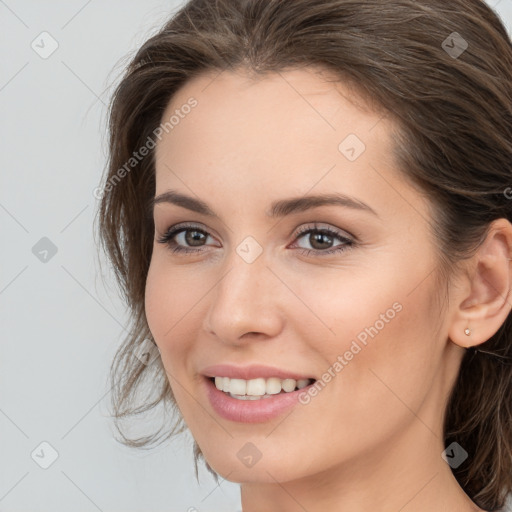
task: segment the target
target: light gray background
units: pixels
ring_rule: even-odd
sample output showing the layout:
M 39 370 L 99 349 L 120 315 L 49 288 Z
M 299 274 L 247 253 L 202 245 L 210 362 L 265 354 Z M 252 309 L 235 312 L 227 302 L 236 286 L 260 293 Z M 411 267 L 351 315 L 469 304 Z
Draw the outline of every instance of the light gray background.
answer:
M 150 452 L 130 450 L 113 440 L 109 411 L 108 368 L 127 321 L 124 305 L 116 295 L 114 285 L 105 289 L 98 274 L 92 228 L 97 202 L 93 195 L 104 167 L 106 151 L 106 104 L 127 55 L 133 53 L 182 2 L 168 0 L 128 1 L 115 0 L 33 1 L 0 0 L 0 141 L 0 224 L 1 232 L 0 271 L 0 324 L 2 329 L 0 367 L 0 512 L 14 512 L 173 511 L 239 511 L 239 486 L 222 480 L 220 486 L 202 469 L 198 486 L 193 473 L 191 437 L 187 434 Z M 45 30 L 58 42 L 58 49 L 45 60 L 30 45 Z M 58 252 L 46 262 L 41 262 L 31 250 L 42 237 L 50 238 Z M 512 0 L 492 0 L 489 5 L 495 6 L 512 32 Z M 41 443 L 48 442 L 58 453 L 58 459 L 47 469 L 43 469 L 30 457 L 36 448 L 41 462 L 51 453 Z M 48 51 L 51 41 L 45 38 L 45 47 Z M 104 278 L 113 284 L 112 274 Z

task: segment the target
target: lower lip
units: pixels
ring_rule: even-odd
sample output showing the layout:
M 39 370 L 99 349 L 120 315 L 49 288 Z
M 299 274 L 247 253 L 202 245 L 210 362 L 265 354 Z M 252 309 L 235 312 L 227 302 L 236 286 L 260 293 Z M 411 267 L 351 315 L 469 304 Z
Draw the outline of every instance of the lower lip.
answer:
M 300 393 L 307 392 L 309 388 L 312 384 L 301 389 L 290 392 L 277 394 L 270 397 L 257 400 L 241 400 L 234 398 L 222 391 L 218 390 L 210 378 L 205 377 L 206 389 L 207 394 L 212 407 L 217 414 L 223 418 L 231 421 L 245 423 L 260 423 L 265 422 L 277 417 L 285 411 L 300 403 L 298 399 Z

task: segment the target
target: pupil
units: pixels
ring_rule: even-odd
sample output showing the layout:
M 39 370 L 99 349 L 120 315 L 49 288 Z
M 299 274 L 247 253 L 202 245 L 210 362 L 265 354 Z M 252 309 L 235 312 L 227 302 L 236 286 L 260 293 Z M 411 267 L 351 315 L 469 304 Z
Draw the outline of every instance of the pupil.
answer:
M 310 242 L 313 247 L 317 249 L 326 249 L 325 245 L 321 245 L 323 244 L 321 243 L 326 244 L 329 246 L 332 242 L 331 236 L 327 234 L 323 233 L 316 233 L 318 234 L 313 234 L 310 238 Z M 321 246 L 317 247 L 314 246 L 318 244 Z
M 196 231 L 192 231 L 190 230 L 186 232 L 186 236 L 185 237 L 188 244 L 193 246 L 196 245 L 201 245 L 201 241 L 204 241 L 204 234 L 200 232 Z

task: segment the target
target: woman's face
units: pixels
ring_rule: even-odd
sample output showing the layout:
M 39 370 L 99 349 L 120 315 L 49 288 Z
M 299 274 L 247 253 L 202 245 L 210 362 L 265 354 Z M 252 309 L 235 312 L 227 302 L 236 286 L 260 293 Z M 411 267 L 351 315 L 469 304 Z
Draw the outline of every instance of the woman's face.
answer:
M 436 300 L 441 292 L 435 282 L 438 262 L 429 231 L 426 200 L 399 175 L 393 156 L 392 124 L 388 119 L 352 104 L 348 87 L 327 83 L 310 68 L 269 75 L 256 81 L 241 73 L 227 72 L 199 76 L 181 88 L 164 113 L 163 122 L 177 116 L 156 147 L 155 240 L 146 291 L 146 315 L 179 408 L 208 463 L 226 479 L 238 482 L 288 481 L 335 469 L 355 477 L 394 450 L 401 464 L 412 457 L 443 464 L 441 427 L 445 401 L 460 362 L 460 353 L 447 339 L 448 323 Z M 238 395 L 250 393 L 253 400 L 232 397 L 212 382 L 216 375 L 218 384 Z M 168 237 L 166 244 L 160 241 L 172 227 L 188 228 Z M 315 379 L 317 383 L 292 391 L 306 379 Z M 174 195 L 161 196 L 171 191 L 191 199 L 178 201 Z M 326 196 L 339 202 L 310 199 Z

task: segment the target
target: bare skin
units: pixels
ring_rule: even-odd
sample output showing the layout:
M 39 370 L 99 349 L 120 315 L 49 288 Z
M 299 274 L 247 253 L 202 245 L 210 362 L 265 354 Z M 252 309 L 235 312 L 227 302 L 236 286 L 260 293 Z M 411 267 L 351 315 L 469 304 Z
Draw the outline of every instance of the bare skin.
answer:
M 193 96 L 199 104 L 156 145 L 156 196 L 171 189 L 208 203 L 218 219 L 164 201 L 154 206 L 155 242 L 146 288 L 146 315 L 181 413 L 211 467 L 227 480 L 240 483 L 243 512 L 294 512 L 299 511 L 402 512 L 481 511 L 461 489 L 443 457 L 442 416 L 466 347 L 487 341 L 498 329 L 510 312 L 511 286 L 512 225 L 503 219 L 496 221 L 483 247 L 467 264 L 468 275 L 462 274 L 449 285 L 449 301 L 443 301 L 444 288 L 436 280 L 439 258 L 429 230 L 426 198 L 404 181 L 393 158 L 392 121 L 361 106 L 343 84 L 326 83 L 316 71 L 304 69 L 269 75 L 257 81 L 242 72 L 202 75 L 187 83 L 170 102 L 163 120 Z M 225 420 L 216 413 L 205 394 L 201 370 L 209 364 L 228 363 L 242 366 L 257 363 L 315 376 L 319 381 L 341 354 L 346 363 L 311 400 L 274 419 L 254 424 Z M 272 202 L 285 198 L 342 193 L 366 204 L 375 212 L 330 204 L 272 219 L 266 215 Z M 202 245 L 189 246 L 184 232 L 174 237 L 174 245 L 198 251 L 176 253 L 158 240 L 171 227 L 184 221 L 207 233 Z M 264 251 L 250 264 L 235 249 L 250 235 Z M 248 441 L 262 454 L 259 462 L 248 468 L 236 455 Z M 353 356 L 345 357 L 357 336 L 373 325 L 379 331 Z M 320 245 L 318 233 L 296 235 L 300 227 L 334 230 Z M 468 325 L 473 329 L 469 337 L 463 332 Z M 343 145 L 349 133 L 356 136 Z

